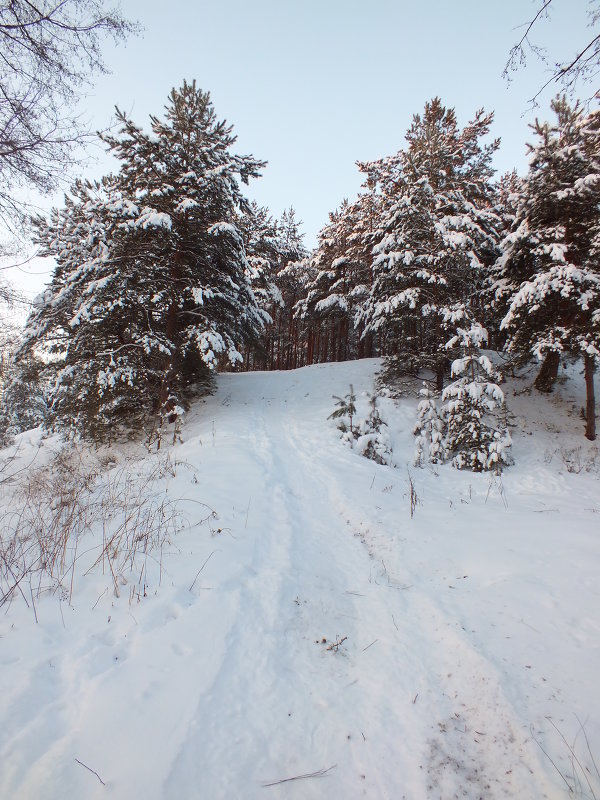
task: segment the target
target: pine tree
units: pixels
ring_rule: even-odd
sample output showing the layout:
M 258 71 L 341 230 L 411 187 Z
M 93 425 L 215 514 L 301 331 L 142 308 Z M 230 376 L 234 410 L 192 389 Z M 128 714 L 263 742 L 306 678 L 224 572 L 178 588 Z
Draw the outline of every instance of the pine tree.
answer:
M 4 320 L 0 326 L 0 447 L 9 443 L 15 434 L 34 428 L 43 423 L 47 410 L 45 391 L 46 387 L 41 379 L 44 364 L 35 353 L 21 364 L 15 364 L 14 356 L 21 334 L 20 326 Z
M 30 358 L 18 364 L 11 360 L 2 377 L 2 385 L 0 389 L 0 443 L 4 445 L 10 441 L 15 434 L 35 428 L 45 423 L 48 411 L 47 398 L 47 387 L 42 378 L 44 371 L 44 366 L 40 359 L 33 354 Z
M 448 333 L 445 323 L 447 309 L 457 303 L 472 307 L 476 302 L 474 297 L 481 287 L 486 267 L 494 259 L 499 219 L 493 208 L 492 155 L 499 145 L 498 140 L 484 146 L 480 141 L 489 131 L 494 116 L 480 111 L 464 129 L 459 128 L 454 111 L 443 107 L 438 97 L 426 104 L 424 116 L 416 115 L 406 136 L 408 147 L 394 157 L 369 166 L 372 180 L 381 184 L 385 201 L 380 238 L 374 249 L 373 282 L 369 295 L 358 316 L 366 332 L 382 336 L 386 350 L 434 369 L 439 390 L 449 361 L 442 348 Z
M 163 121 L 152 115 L 149 135 L 119 111 L 120 133 L 104 138 L 120 165 L 119 171 L 96 184 L 76 183 L 62 211 L 54 211 L 49 222 L 36 219 L 37 237 L 44 254 L 56 257 L 57 266 L 49 288 L 39 299 L 29 321 L 22 358 L 41 342 L 53 352 L 56 375 L 52 409 L 57 423 L 103 439 L 119 421 L 137 427 L 143 421 L 156 426 L 180 416 L 191 395 L 220 364 L 240 362 L 240 344 L 258 335 L 265 320 L 251 287 L 251 269 L 237 222 L 240 214 L 249 208 L 239 184 L 259 175 L 263 162 L 230 152 L 235 142 L 230 125 L 218 121 L 208 94 L 197 89 L 195 83 L 171 92 Z
M 369 400 L 370 411 L 367 417 L 359 420 L 355 425 L 353 434 L 350 443 L 361 455 L 380 464 L 391 464 L 392 454 L 392 448 L 387 425 L 383 420 L 377 406 L 377 395 L 373 394 Z
M 558 118 L 554 125 L 537 122 L 534 127 L 539 142 L 530 148 L 531 155 L 529 172 L 523 184 L 522 195 L 512 230 L 502 243 L 503 253 L 498 263 L 498 293 L 511 287 L 508 309 L 500 326 L 508 335 L 507 348 L 510 352 L 533 354 L 543 363 L 535 385 L 543 391 L 550 391 L 556 376 L 561 355 L 583 356 L 587 389 L 586 437 L 595 439 L 595 407 L 593 375 L 600 352 L 600 274 L 597 257 L 597 238 L 600 227 L 600 111 L 586 115 L 579 105 L 571 108 L 564 98 L 557 98 L 551 105 Z

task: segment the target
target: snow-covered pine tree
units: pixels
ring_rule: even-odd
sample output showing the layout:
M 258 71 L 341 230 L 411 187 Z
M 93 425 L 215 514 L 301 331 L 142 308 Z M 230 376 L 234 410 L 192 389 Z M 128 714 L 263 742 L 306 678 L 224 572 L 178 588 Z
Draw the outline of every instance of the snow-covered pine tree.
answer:
M 208 93 L 200 91 L 193 82 L 171 92 L 164 120 L 151 116 L 151 134 L 147 134 L 119 111 L 120 133 L 104 138 L 121 165 L 118 173 L 96 184 L 76 184 L 62 211 L 54 211 L 49 222 L 36 220 L 37 236 L 44 255 L 54 256 L 58 264 L 48 289 L 40 296 L 28 323 L 22 357 L 41 344 L 53 350 L 56 373 L 53 406 L 56 422 L 104 439 L 119 421 L 129 425 L 178 417 L 196 386 L 220 363 L 234 364 L 241 360 L 239 345 L 260 332 L 265 320 L 252 290 L 244 242 L 235 221 L 240 211 L 249 208 L 239 184 L 259 175 L 263 163 L 250 156 L 237 156 L 230 151 L 235 142 L 231 126 L 218 121 Z
M 394 158 L 368 165 L 374 180 L 381 183 L 386 201 L 379 243 L 374 247 L 373 286 L 357 317 L 367 333 L 381 334 L 388 354 L 399 354 L 435 371 L 438 388 L 442 387 L 448 360 L 443 348 L 448 333 L 444 322 L 447 309 L 459 301 L 467 306 L 474 304 L 474 296 L 481 284 L 486 266 L 494 260 L 499 220 L 493 208 L 492 156 L 499 144 L 498 140 L 483 145 L 480 140 L 489 133 L 493 115 L 478 111 L 473 121 L 460 130 L 453 109 L 448 109 L 436 98 L 426 105 L 423 116 L 416 115 L 406 136 L 408 147 Z
M 500 471 L 503 465 L 511 463 L 509 452 L 511 441 L 507 429 L 492 424 L 488 415 L 498 406 L 504 403 L 504 395 L 497 383 L 500 377 L 493 367 L 488 357 L 480 352 L 481 345 L 487 341 L 487 332 L 481 326 L 464 314 L 463 319 L 470 327 L 457 328 L 456 334 L 447 344 L 448 349 L 460 347 L 461 357 L 452 362 L 452 377 L 456 380 L 444 389 L 442 396 L 444 403 L 442 412 L 446 428 L 443 444 L 445 455 L 452 458 L 453 465 L 459 469 L 467 468 L 477 472 L 493 470 Z
M 116 207 L 118 221 L 123 213 L 138 207 L 123 201 L 112 176 L 95 183 L 78 181 L 72 187 L 63 209 L 53 209 L 49 220 L 39 218 L 34 221 L 41 255 L 55 256 L 56 265 L 50 286 L 34 301 L 17 359 L 21 365 L 39 349 L 45 354 L 45 377 L 51 387 L 47 422 L 51 425 L 70 427 L 94 437 L 129 418 L 135 423 L 139 407 L 132 392 L 123 389 L 141 379 L 144 361 L 143 348 L 135 343 L 137 296 L 135 285 L 124 285 L 123 276 L 127 268 L 109 257 L 108 242 L 119 233 L 112 209 Z M 113 283 L 118 285 L 119 293 L 113 291 Z
M 387 423 L 384 422 L 377 406 L 378 395 L 374 394 L 369 399 L 370 410 L 367 417 L 356 422 L 354 428 L 353 436 L 350 442 L 353 448 L 363 456 L 382 465 L 391 463 L 392 449 Z
M 350 205 L 345 199 L 340 208 L 329 215 L 329 223 L 320 231 L 317 247 L 310 257 L 310 272 L 312 278 L 305 288 L 305 297 L 297 304 L 296 314 L 310 329 L 308 362 L 313 363 L 346 360 L 351 357 L 351 339 L 352 317 L 350 309 L 350 294 L 352 286 L 352 268 L 346 253 L 347 240 L 352 227 Z
M 538 137 L 538 144 L 530 146 L 531 158 L 513 228 L 502 244 L 503 253 L 498 263 L 498 295 L 511 288 L 507 311 L 500 326 L 508 334 L 507 349 L 512 352 L 533 354 L 543 363 L 535 385 L 542 391 L 551 391 L 562 354 L 583 357 L 587 389 L 586 437 L 595 439 L 595 405 L 593 377 L 600 350 L 600 274 L 597 245 L 600 226 L 600 111 L 587 114 L 579 104 L 571 108 L 565 99 L 558 97 L 551 103 L 558 119 L 554 125 L 536 122 L 534 129 Z
M 47 387 L 42 379 L 44 364 L 33 354 L 29 359 L 18 364 L 11 361 L 3 377 L 0 393 L 0 447 L 8 443 L 13 435 L 39 426 L 45 423 L 47 416 Z

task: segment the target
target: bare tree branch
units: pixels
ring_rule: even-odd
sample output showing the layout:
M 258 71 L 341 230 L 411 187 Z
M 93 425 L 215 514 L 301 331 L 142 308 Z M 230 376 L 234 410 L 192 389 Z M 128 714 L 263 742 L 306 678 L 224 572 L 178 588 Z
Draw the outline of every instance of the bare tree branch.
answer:
M 538 28 L 541 20 L 550 18 L 550 7 L 554 0 L 540 0 L 541 4 L 532 19 L 526 25 L 525 31 L 518 42 L 512 47 L 502 74 L 505 79 L 511 81 L 511 73 L 526 67 L 528 56 L 532 54 L 548 66 L 551 75 L 530 99 L 531 105 L 535 107 L 541 94 L 552 84 L 560 85 L 568 93 L 572 95 L 579 83 L 590 82 L 600 71 L 600 34 L 596 34 L 567 61 L 550 61 L 546 48 L 533 42 L 530 36 L 534 28 Z M 600 0 L 588 0 L 588 29 L 596 28 L 600 22 Z M 598 97 L 598 92 L 592 92 L 592 97 Z
M 84 88 L 90 84 L 94 75 L 108 72 L 102 57 L 101 44 L 105 37 L 118 41 L 139 30 L 139 26 L 125 19 L 117 8 L 107 8 L 105 0 L 0 0 L 0 187 L 0 226 L 14 234 L 19 221 L 27 217 L 28 209 L 16 196 L 15 189 L 26 186 L 41 192 L 54 191 L 67 170 L 76 163 L 78 150 L 94 138 L 94 134 L 76 110 Z

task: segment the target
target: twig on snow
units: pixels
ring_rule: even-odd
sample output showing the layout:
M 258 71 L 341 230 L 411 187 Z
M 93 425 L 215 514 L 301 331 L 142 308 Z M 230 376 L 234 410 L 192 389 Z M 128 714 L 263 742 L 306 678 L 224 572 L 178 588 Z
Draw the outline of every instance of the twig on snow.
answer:
M 106 587 L 103 592 L 98 598 L 96 601 L 96 602 L 92 608 L 92 610 L 94 610 L 98 604 L 101 599 L 108 590 L 108 587 Z
M 369 644 L 369 645 L 364 648 L 363 648 L 362 652 L 366 651 L 368 649 L 379 640 L 377 639 L 374 640 L 374 641 Z
M 206 559 L 197 573 L 192 583 L 189 588 L 190 593 L 191 592 L 198 578 L 205 566 L 213 555 L 217 552 L 222 552 L 219 550 L 213 550 L 210 554 Z
M 75 761 L 90 772 L 95 775 L 103 786 L 106 786 L 106 784 L 95 770 L 92 769 L 88 766 L 79 760 L 80 759 L 75 758 Z
M 277 785 L 289 782 L 303 779 L 319 777 L 323 777 L 337 766 L 337 763 L 328 768 L 323 769 L 310 773 L 303 774 L 266 783 L 263 784 L 264 787 L 268 787 Z

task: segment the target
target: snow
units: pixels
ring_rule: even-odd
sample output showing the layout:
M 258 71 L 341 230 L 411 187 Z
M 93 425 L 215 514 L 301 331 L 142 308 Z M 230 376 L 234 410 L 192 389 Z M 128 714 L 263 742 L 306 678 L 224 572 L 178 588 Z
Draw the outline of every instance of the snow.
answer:
M 170 230 L 172 226 L 172 220 L 168 213 L 158 212 L 150 207 L 144 207 L 137 222 L 138 225 L 145 229 L 149 227 L 165 228 Z
M 131 443 L 79 456 L 97 471 L 97 488 L 126 479 L 145 488 L 155 507 L 165 499 L 178 511 L 177 530 L 162 530 L 162 548 L 122 570 L 118 598 L 108 570 L 92 569 L 105 528 L 119 521 L 105 512 L 79 543 L 71 595 L 68 570 L 63 591 L 38 593 L 36 583 L 5 604 L 0 619 L 0 660 L 5 690 L 0 697 L 0 797 L 12 800 L 228 798 L 473 798 L 564 798 L 567 787 L 549 759 L 567 776 L 572 774 L 571 755 L 559 731 L 589 770 L 598 797 L 598 781 L 584 737 L 597 761 L 600 750 L 600 652 L 598 450 L 581 432 L 582 379 L 576 371 L 551 397 L 526 393 L 532 378 L 504 387 L 515 424 L 512 435 L 515 464 L 500 477 L 459 472 L 449 465 L 413 468 L 415 398 L 377 400 L 398 467 L 375 464 L 343 444 L 331 415 L 335 394 L 343 396 L 352 382 L 359 399 L 372 390 L 379 361 L 367 360 L 280 372 L 219 375 L 217 394 L 191 407 L 181 432 L 182 441 L 153 455 Z M 7 449 L 0 487 L 3 536 L 15 510 L 15 486 L 52 458 L 60 443 L 33 430 L 21 436 L 15 459 Z M 270 786 L 266 784 L 323 770 L 327 773 Z
M 333 308 L 337 308 L 347 312 L 348 308 L 347 298 L 342 294 L 338 293 L 334 293 L 317 302 L 314 309 L 318 312 L 324 312 Z
M 176 206 L 175 211 L 178 212 L 184 212 L 189 210 L 201 206 L 198 202 L 191 198 L 185 198 Z
M 214 235 L 225 234 L 230 235 L 238 239 L 240 235 L 239 230 L 233 224 L 226 222 L 222 221 L 213 225 L 208 229 L 208 233 Z

